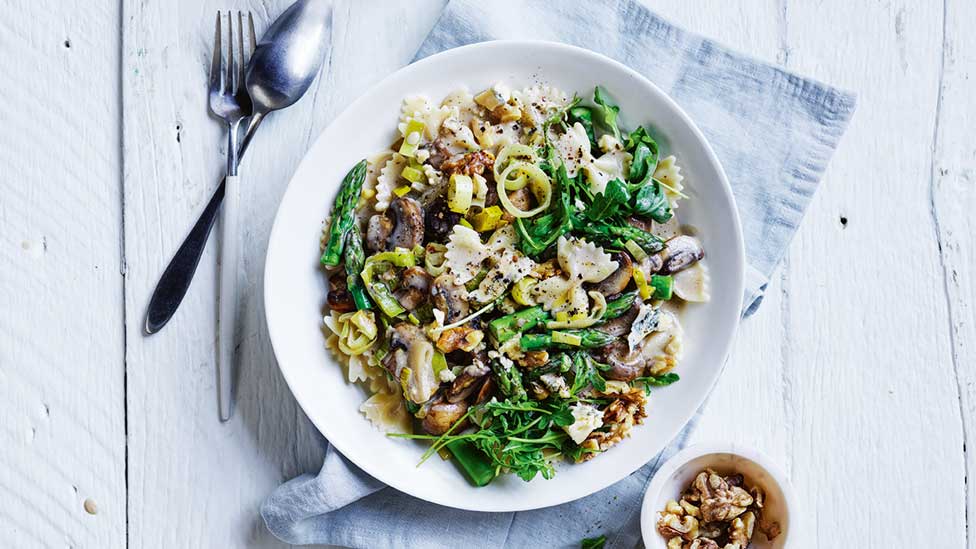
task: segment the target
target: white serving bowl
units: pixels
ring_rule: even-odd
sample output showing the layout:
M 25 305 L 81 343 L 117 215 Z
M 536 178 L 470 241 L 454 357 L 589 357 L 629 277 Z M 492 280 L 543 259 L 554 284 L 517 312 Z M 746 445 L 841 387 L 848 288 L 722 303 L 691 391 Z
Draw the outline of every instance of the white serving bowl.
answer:
M 779 522 L 783 532 L 770 542 L 756 529 L 750 549 L 779 549 L 800 547 L 798 538 L 799 509 L 787 476 L 767 456 L 756 450 L 734 444 L 721 444 L 717 443 L 691 446 L 681 451 L 665 463 L 655 474 L 645 494 L 641 512 L 641 527 L 644 545 L 648 549 L 667 549 L 667 540 L 658 533 L 656 526 L 659 515 L 669 500 L 679 500 L 681 494 L 701 471 L 710 468 L 723 475 L 735 473 L 742 474 L 748 487 L 759 487 L 765 494 L 764 516 L 770 520 Z
M 271 341 L 284 378 L 310 420 L 341 453 L 369 474 L 403 492 L 438 504 L 479 511 L 515 511 L 554 505 L 583 497 L 610 485 L 635 471 L 658 453 L 692 417 L 718 377 L 729 350 L 740 315 L 744 273 L 743 239 L 729 183 L 714 153 L 689 117 L 664 93 L 639 74 L 618 63 L 589 51 L 556 43 L 503 41 L 476 44 L 444 52 L 403 68 L 363 94 L 323 132 L 296 171 L 283 198 L 270 236 L 264 281 L 266 318 Z M 621 107 L 621 126 L 629 131 L 640 124 L 648 125 L 659 140 L 663 154 L 677 154 L 691 199 L 683 201 L 678 212 L 681 222 L 695 226 L 708 254 L 712 289 L 710 303 L 691 306 L 681 315 L 686 337 L 685 357 L 678 368 L 682 381 L 653 393 L 647 423 L 633 430 L 633 436 L 602 456 L 583 464 L 561 466 L 554 479 L 526 483 L 511 474 L 482 488 L 472 487 L 452 463 L 434 459 L 416 467 L 426 443 L 390 438 L 372 427 L 357 409 L 366 396 L 362 387 L 346 382 L 344 369 L 327 353 L 321 324 L 328 287 L 318 261 L 321 230 L 343 176 L 357 161 L 389 147 L 394 140 L 403 97 L 422 93 L 436 101 L 463 85 L 476 92 L 500 81 L 515 87 L 544 83 L 589 97 L 595 85 L 603 85 Z

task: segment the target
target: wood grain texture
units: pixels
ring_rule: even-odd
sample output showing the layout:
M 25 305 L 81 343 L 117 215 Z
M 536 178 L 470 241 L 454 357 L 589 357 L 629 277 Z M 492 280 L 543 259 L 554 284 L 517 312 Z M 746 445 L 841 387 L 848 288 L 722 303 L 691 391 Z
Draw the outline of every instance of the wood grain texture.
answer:
M 129 507 L 130 547 L 273 547 L 279 545 L 266 530 L 258 514 L 259 505 L 275 486 L 301 472 L 316 472 L 321 464 L 321 444 L 288 390 L 276 366 L 265 327 L 261 287 L 266 243 L 281 194 L 306 150 L 330 120 L 377 79 L 408 62 L 440 11 L 441 2 L 394 7 L 381 2 L 338 2 L 335 7 L 328 65 L 305 97 L 293 107 L 269 117 L 254 140 L 241 169 L 244 232 L 242 310 L 238 340 L 241 365 L 237 409 L 231 423 L 217 422 L 215 377 L 217 248 L 212 241 L 188 294 L 177 315 L 161 333 L 147 338 L 140 333 L 146 303 L 159 274 L 214 190 L 222 167 L 221 128 L 208 114 L 205 91 L 215 12 L 228 7 L 228 2 L 185 0 L 173 3 L 124 2 L 123 77 L 126 232 L 128 333 L 128 408 L 130 431 Z M 290 1 L 234 2 L 235 7 L 252 10 L 260 34 Z M 364 66 L 379 67 L 375 72 L 359 70 Z
M 945 8 L 936 123 L 933 135 L 931 175 L 931 210 L 942 266 L 944 298 L 948 309 L 948 317 L 938 329 L 948 331 L 953 372 L 955 379 L 964 440 L 965 494 L 953 493 L 955 502 L 962 498 L 968 526 L 967 539 L 969 549 L 976 549 L 976 533 L 972 524 L 976 517 L 976 450 L 969 444 L 976 433 L 976 242 L 976 220 L 972 217 L 976 209 L 976 146 L 972 139 L 972 129 L 976 124 L 976 104 L 972 101 L 976 90 L 976 37 L 971 30 L 971 22 L 976 20 L 976 4 L 966 1 L 947 1 Z
M 118 44 L 119 6 L 75 1 L 46 0 L 5 4 L 0 24 L 0 96 L 3 102 L 0 135 L 0 463 L 0 547 L 123 547 L 125 543 L 125 455 L 123 339 L 119 125 Z
M 827 548 L 840 540 L 868 540 L 873 547 L 964 547 L 966 542 L 964 440 L 952 355 L 940 255 L 930 214 L 931 142 L 937 115 L 943 20 L 941 3 L 909 1 L 869 3 L 833 0 L 819 3 L 791 2 L 787 6 L 787 67 L 859 92 L 858 109 L 792 248 L 787 268 L 790 282 L 788 317 L 791 370 L 796 416 L 791 436 L 793 480 L 810 511 L 808 525 L 809 545 Z M 933 501 L 944 504 L 936 529 L 919 529 L 899 517 L 926 516 Z M 853 502 L 867 494 L 880 505 L 866 505 L 855 522 L 842 502 Z

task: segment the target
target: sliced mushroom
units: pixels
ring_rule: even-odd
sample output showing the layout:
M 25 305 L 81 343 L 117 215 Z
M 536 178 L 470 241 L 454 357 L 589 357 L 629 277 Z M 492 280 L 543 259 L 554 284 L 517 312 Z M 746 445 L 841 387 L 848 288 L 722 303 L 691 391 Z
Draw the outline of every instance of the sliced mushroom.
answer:
M 430 155 L 428 162 L 430 165 L 439 170 L 444 162 L 451 156 L 451 152 L 446 143 L 446 139 L 439 137 L 432 142 L 428 148 Z
M 442 402 L 431 405 L 424 418 L 422 424 L 423 429 L 429 434 L 434 435 L 441 435 L 445 433 L 467 412 L 468 406 L 467 402 Z
M 618 337 L 626 335 L 630 330 L 632 324 L 639 313 L 641 303 L 637 299 L 627 311 L 617 318 L 610 320 L 601 325 L 596 327 L 596 329 L 605 333 Z
M 452 383 L 450 387 L 445 392 L 445 396 L 450 403 L 459 402 L 467 399 L 474 391 L 480 387 L 479 382 L 486 376 L 487 372 L 483 372 L 479 370 L 471 369 L 466 368 Z
M 395 227 L 389 239 L 389 244 L 393 247 L 411 249 L 423 243 L 424 229 L 424 214 L 420 203 L 410 197 L 399 197 L 391 203 L 390 208 L 395 217 Z
M 459 214 L 450 210 L 444 197 L 438 197 L 430 203 L 426 210 L 425 219 L 425 235 L 429 241 L 441 242 L 445 241 L 455 225 L 459 223 L 462 216 Z
M 631 381 L 648 371 L 653 375 L 659 375 L 671 369 L 680 355 L 682 329 L 676 317 L 671 312 L 661 312 L 657 330 L 643 338 L 631 351 L 629 344 L 623 340 L 618 340 L 598 350 L 598 360 L 610 365 L 611 369 L 604 375 L 607 379 L 621 381 Z
M 529 210 L 531 207 L 531 202 L 532 194 L 526 186 L 522 188 L 508 193 L 508 197 L 514 207 L 520 210 Z
M 431 289 L 434 306 L 444 312 L 446 316 L 445 323 L 452 323 L 466 316 L 469 310 L 469 306 L 468 302 L 465 298 L 466 291 L 463 286 L 456 284 L 454 276 L 449 273 L 444 273 L 434 279 Z
M 608 298 L 616 295 L 624 291 L 631 280 L 632 276 L 632 267 L 633 263 L 628 253 L 621 252 L 617 252 L 613 254 L 613 260 L 617 262 L 619 268 L 593 288 Z
M 692 266 L 673 275 L 673 290 L 675 294 L 682 299 L 689 302 L 707 302 L 710 298 L 710 279 L 705 262 L 700 261 Z
M 700 260 L 704 257 L 704 250 L 701 244 L 696 238 L 685 235 L 681 235 L 667 241 L 665 248 L 661 253 L 663 256 L 663 265 L 661 269 L 661 273 L 666 275 L 678 272 L 690 266 Z
M 664 263 L 663 257 L 659 254 L 655 254 L 647 257 L 639 263 L 639 267 L 647 280 L 650 280 L 650 276 L 659 272 Z
M 415 267 L 409 267 L 402 272 L 400 288 L 394 294 L 399 303 L 408 310 L 413 311 L 426 302 L 427 298 L 430 294 L 430 287 L 433 281 L 432 277 L 422 268 L 414 266 Z
M 341 313 L 353 311 L 356 307 L 352 296 L 347 287 L 347 279 L 343 272 L 334 272 L 328 277 L 329 289 L 327 296 L 327 300 L 330 310 Z
M 482 378 L 484 380 L 475 395 L 473 401 L 474 404 L 481 404 L 489 400 L 495 392 L 496 388 L 496 384 L 493 376 L 486 376 Z
M 421 328 L 408 322 L 400 322 L 389 329 L 390 331 L 389 340 L 390 342 L 389 351 L 383 359 L 383 366 L 395 379 L 399 379 L 401 370 L 407 365 L 408 353 L 411 347 L 418 342 L 426 342 L 426 337 Z
M 393 231 L 394 225 L 393 220 L 382 214 L 377 214 L 372 216 L 369 220 L 367 228 L 366 242 L 367 246 L 371 251 L 378 252 L 385 250 L 390 236 Z
M 641 375 L 645 367 L 645 361 L 641 354 L 639 349 L 631 352 L 626 342 L 618 340 L 601 349 L 599 358 L 610 365 L 611 369 L 604 374 L 607 379 L 619 381 L 632 381 Z

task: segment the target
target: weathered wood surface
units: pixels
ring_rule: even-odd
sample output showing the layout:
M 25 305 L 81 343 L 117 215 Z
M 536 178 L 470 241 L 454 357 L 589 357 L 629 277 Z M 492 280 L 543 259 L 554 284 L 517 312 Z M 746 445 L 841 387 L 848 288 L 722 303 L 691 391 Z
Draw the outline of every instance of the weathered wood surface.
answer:
M 211 194 L 222 166 L 218 124 L 206 114 L 205 82 L 214 11 L 231 7 L 253 10 L 259 32 L 284 8 L 287 0 L 143 2 L 124 0 L 121 7 L 97 8 L 83 2 L 18 2 L 0 22 L 0 95 L 5 103 L 0 131 L 0 220 L 4 268 L 0 273 L 0 482 L 0 539 L 4 546 L 147 547 L 275 547 L 256 513 L 260 502 L 278 482 L 319 465 L 320 445 L 275 367 L 263 322 L 260 286 L 267 235 L 280 194 L 311 141 L 358 92 L 335 94 L 333 82 L 355 83 L 344 90 L 366 90 L 376 77 L 350 63 L 332 63 L 302 103 L 271 118 L 260 132 L 243 167 L 247 228 L 245 320 L 239 338 L 244 363 L 236 419 L 223 426 L 216 421 L 215 374 L 216 248 L 209 248 L 185 303 L 168 328 L 149 339 L 140 333 L 146 302 L 158 275 Z M 868 2 L 772 0 L 744 3 L 665 0 L 652 7 L 683 26 L 758 57 L 859 93 L 858 110 L 782 267 L 774 277 L 761 310 L 743 324 L 732 356 L 694 439 L 737 440 L 765 450 L 786 468 L 805 507 L 806 547 L 976 547 L 976 536 L 966 528 L 976 514 L 976 483 L 969 482 L 976 460 L 965 444 L 976 427 L 976 221 L 976 147 L 973 143 L 976 41 L 968 27 L 976 18 L 976 5 L 965 0 Z M 337 1 L 332 56 L 391 71 L 410 59 L 444 0 L 419 3 Z M 98 503 L 97 515 L 84 512 L 85 498 Z
M 126 494 L 125 471 L 124 307 L 122 298 L 120 132 L 118 5 L 93 5 L 84 1 L 41 0 L 29 2 L 0 2 L 0 190 L 0 547 L 123 547 L 125 543 Z

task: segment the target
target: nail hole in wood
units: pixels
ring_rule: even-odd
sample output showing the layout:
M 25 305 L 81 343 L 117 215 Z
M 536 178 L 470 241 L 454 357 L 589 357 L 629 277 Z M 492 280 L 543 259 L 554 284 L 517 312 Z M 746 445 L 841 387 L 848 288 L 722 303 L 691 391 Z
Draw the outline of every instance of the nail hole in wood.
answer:
M 67 38 L 64 42 L 64 47 L 66 48 L 70 48 L 71 46 L 70 40 L 67 40 Z
M 176 126 L 176 141 L 181 144 L 181 135 L 182 125 L 178 123 Z
M 845 216 L 840 216 L 840 222 L 842 226 L 842 227 L 846 228 L 848 222 L 848 218 Z

